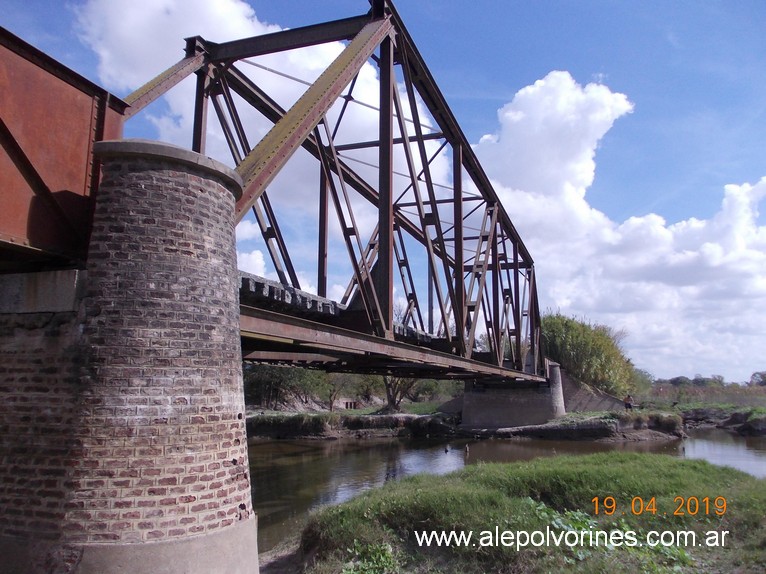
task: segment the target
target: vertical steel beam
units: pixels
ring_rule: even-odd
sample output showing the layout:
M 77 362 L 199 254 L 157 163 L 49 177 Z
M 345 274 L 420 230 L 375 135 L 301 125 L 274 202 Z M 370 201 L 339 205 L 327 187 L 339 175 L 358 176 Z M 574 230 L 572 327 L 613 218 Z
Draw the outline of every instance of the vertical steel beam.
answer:
M 516 334 L 515 339 L 516 350 L 515 355 L 517 363 L 513 366 L 519 370 L 523 369 L 522 352 L 522 338 L 524 334 L 522 330 L 521 315 L 520 283 L 519 278 L 520 271 L 519 266 L 519 251 L 517 243 L 513 241 L 513 291 L 514 295 L 513 315 L 514 329 Z
M 462 146 L 458 144 L 452 147 L 453 171 L 453 205 L 454 239 L 455 250 L 454 257 L 454 269 L 455 301 L 453 306 L 456 336 L 457 353 L 464 357 L 466 348 L 465 327 L 465 304 L 464 261 L 463 205 L 462 198 L 463 191 L 462 184 Z
M 389 36 L 380 43 L 380 101 L 379 124 L 379 203 L 378 207 L 379 221 L 379 250 L 377 267 L 376 286 L 381 312 L 380 319 L 386 331 L 387 336 L 393 336 L 393 163 L 393 99 L 394 95 L 393 42 Z
M 319 198 L 318 215 L 319 219 L 318 226 L 318 232 L 319 236 L 318 241 L 317 276 L 317 294 L 321 297 L 327 297 L 328 245 L 328 202 L 327 179 L 332 176 L 325 171 L 324 165 L 320 165 L 320 177 Z
M 208 65 L 196 71 L 196 88 L 193 129 L 192 136 L 192 150 L 201 154 L 205 154 L 207 125 L 208 96 L 207 91 L 209 84 L 209 70 Z
M 501 237 L 497 229 L 498 225 L 496 224 L 493 233 L 494 238 L 489 247 L 491 247 L 492 269 L 492 315 L 491 328 L 494 345 L 495 357 L 498 365 L 502 365 L 504 350 L 502 340 L 503 339 L 500 327 L 500 300 L 502 295 L 500 285 L 500 269 L 499 244 Z

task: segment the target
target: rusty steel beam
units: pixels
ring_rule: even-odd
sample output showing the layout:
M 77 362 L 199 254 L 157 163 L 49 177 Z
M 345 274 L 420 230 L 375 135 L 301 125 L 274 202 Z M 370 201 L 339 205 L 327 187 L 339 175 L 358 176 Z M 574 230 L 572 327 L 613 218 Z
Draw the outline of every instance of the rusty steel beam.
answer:
M 149 82 L 128 95 L 124 100 L 129 106 L 125 112 L 125 118 L 128 119 L 146 107 L 184 79 L 199 70 L 206 64 L 206 53 L 197 53 L 183 59 L 157 76 Z
M 284 110 L 246 76 L 234 66 L 229 66 L 226 71 L 226 75 L 229 87 L 273 123 L 277 123 L 286 114 Z M 330 167 L 331 171 L 337 175 L 342 176 L 348 185 L 373 205 L 377 207 L 379 200 L 378 192 L 366 181 L 353 170 L 349 165 L 338 159 L 337 162 L 331 162 Z M 398 208 L 395 212 L 396 224 L 406 231 L 420 243 L 425 244 L 425 232 L 400 213 Z M 310 134 L 302 143 L 303 148 L 319 161 L 320 159 L 319 145 L 316 138 Z M 437 251 L 440 256 L 450 257 L 446 254 L 442 254 Z
M 390 0 L 372 0 L 369 14 L 220 44 L 197 38 L 187 40 L 187 57 L 205 55 L 198 76 L 194 146 L 204 147 L 204 104 L 211 97 L 240 174 L 245 182 L 245 192 L 236 207 L 238 221 L 253 207 L 282 284 L 298 283 L 283 270 L 290 266 L 288 246 L 278 235 L 277 215 L 269 207 L 265 189 L 301 145 L 320 165 L 317 264 L 317 289 L 326 296 L 329 270 L 329 207 L 332 200 L 354 274 L 344 298 L 350 307 L 338 316 L 338 324 L 353 325 L 357 337 L 378 336 L 378 341 L 395 339 L 393 320 L 393 264 L 397 266 L 407 300 L 404 323 L 423 324 L 418 291 L 428 290 L 428 332 L 434 336 L 434 310 L 439 329 L 427 353 L 445 350 L 455 356 L 485 365 L 487 360 L 504 371 L 506 341 L 511 341 L 513 365 L 521 371 L 521 344 L 529 338 L 534 371 L 542 374 L 542 361 L 539 355 L 539 315 L 533 261 Z M 338 40 L 351 40 L 338 57 L 287 112 L 234 65 L 239 60 Z M 335 144 L 353 102 L 378 112 L 378 135 Z M 251 150 L 231 91 L 275 124 L 265 137 Z M 376 106 L 353 99 L 359 70 L 372 58 L 380 69 L 380 104 Z M 378 224 L 365 248 L 351 202 L 360 196 L 378 209 Z M 434 180 L 431 171 L 436 158 L 452 153 L 452 185 L 448 195 L 437 188 L 450 186 Z M 377 166 L 352 155 L 338 157 L 339 150 L 350 151 L 377 148 Z M 400 188 L 394 169 L 394 154 L 402 151 L 409 178 Z M 270 351 L 284 359 L 291 353 L 301 356 L 303 348 L 255 348 L 261 361 Z M 368 354 L 374 369 L 394 368 L 399 360 Z M 355 160 L 377 171 L 377 181 L 368 180 L 350 167 Z M 479 333 L 486 329 L 490 353 L 475 350 Z M 343 101 L 332 127 L 325 115 L 336 102 Z M 402 233 L 420 244 L 408 255 Z M 405 94 L 409 118 L 404 117 L 399 85 Z M 466 180 L 477 188 L 479 194 L 465 195 Z M 422 265 L 425 278 L 412 275 L 413 265 Z M 418 362 L 407 357 L 399 367 L 403 371 Z M 424 365 L 410 367 L 423 372 L 442 367 Z M 337 365 L 350 365 L 336 349 Z M 472 228 L 483 227 L 478 236 Z
M 464 150 L 464 168 L 486 199 L 490 201 L 496 200 L 494 190 L 488 177 L 480 164 L 439 88 L 416 47 L 400 16 L 391 2 L 385 2 L 397 32 L 397 45 L 400 51 L 406 51 L 412 79 L 421 97 L 439 125 L 441 130 L 454 145 L 460 144 Z M 501 205 L 500 212 L 500 220 L 509 233 L 509 237 L 520 245 L 520 252 L 523 258 L 532 264 L 533 260 L 505 209 Z
M 391 37 L 386 37 L 380 44 L 379 68 L 380 72 L 379 154 L 378 207 L 378 260 L 375 286 L 379 300 L 381 315 L 380 320 L 383 325 L 386 336 L 392 337 L 393 321 L 393 270 L 394 248 L 393 165 L 393 112 L 392 103 L 395 88 L 393 55 L 394 49 Z
M 283 51 L 301 48 L 324 43 L 351 39 L 358 34 L 371 19 L 369 15 L 363 15 L 335 21 L 285 30 L 278 32 L 222 43 L 208 43 L 211 59 L 218 61 L 233 61 Z
M 72 235 L 77 238 L 78 243 L 84 239 L 82 232 L 57 200 L 43 178 L 11 132 L 2 117 L 0 117 L 0 145 L 14 164 L 33 192 L 44 201 L 58 222 Z
M 367 23 L 354 39 L 315 82 L 236 168 L 245 183 L 245 188 L 236 208 L 236 221 L 240 221 L 249 210 L 255 201 L 292 155 L 308 136 L 340 95 L 345 87 L 367 61 L 382 40 L 393 31 L 389 18 Z
M 271 341 L 277 332 L 281 341 L 291 341 L 296 348 L 325 355 L 363 353 L 367 355 L 367 360 L 383 359 L 451 374 L 455 376 L 459 373 L 469 378 L 520 379 L 544 383 L 544 377 L 473 360 L 423 347 L 332 326 L 302 318 L 257 308 L 240 305 L 240 334 L 244 339 Z
M 125 103 L 6 30 L 0 26 L 0 132 L 0 194 L 0 272 L 64 268 L 81 264 L 85 257 L 92 218 L 93 198 L 97 190 L 99 163 L 90 152 L 95 141 L 121 137 Z

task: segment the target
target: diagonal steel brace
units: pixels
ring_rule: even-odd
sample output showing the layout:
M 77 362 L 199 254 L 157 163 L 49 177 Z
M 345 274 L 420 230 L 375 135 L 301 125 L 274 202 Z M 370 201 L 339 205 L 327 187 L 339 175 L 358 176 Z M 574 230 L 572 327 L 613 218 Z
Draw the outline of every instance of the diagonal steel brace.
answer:
M 245 183 L 244 192 L 236 207 L 236 220 L 240 221 L 267 186 L 320 121 L 342 93 L 344 89 L 370 57 L 383 39 L 392 33 L 393 27 L 387 17 L 367 24 L 337 58 L 307 90 L 285 115 L 266 135 L 236 168 Z

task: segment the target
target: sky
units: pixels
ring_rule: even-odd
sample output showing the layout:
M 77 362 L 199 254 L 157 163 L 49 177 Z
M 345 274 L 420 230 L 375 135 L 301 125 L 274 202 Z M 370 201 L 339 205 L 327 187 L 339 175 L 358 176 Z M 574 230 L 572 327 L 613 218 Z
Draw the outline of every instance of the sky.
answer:
M 721 375 L 730 382 L 747 381 L 752 372 L 766 370 L 766 217 L 760 212 L 766 192 L 766 4 L 760 0 L 694 1 L 667 0 L 489 1 L 398 0 L 396 6 L 425 61 L 535 260 L 541 307 L 626 332 L 621 345 L 634 364 L 658 377 Z M 184 37 L 199 35 L 214 41 L 224 41 L 361 14 L 368 8 L 365 0 L 182 0 L 84 1 L 6 0 L 0 24 L 81 74 L 122 97 L 183 57 Z M 188 147 L 192 108 L 188 85 L 183 85 L 127 123 L 126 136 L 159 139 Z M 268 59 L 271 66 L 310 82 L 343 48 L 335 44 Z M 245 221 L 238 230 L 239 267 L 266 275 L 274 274 L 251 224 Z M 288 102 L 298 97 L 305 86 L 260 72 L 262 81 Z M 306 250 L 315 250 L 300 223 L 310 215 L 295 200 L 296 220 L 285 232 Z M 360 90 L 375 94 L 377 78 L 371 66 L 360 83 Z M 209 154 L 225 156 L 219 136 L 211 135 Z M 286 174 L 279 185 L 295 186 L 297 175 Z M 359 129 L 369 120 L 359 113 Z M 292 173 L 302 172 L 299 157 Z M 312 268 L 298 269 L 308 279 Z M 342 280 L 330 288 L 337 295 Z M 257 134 L 268 128 L 253 124 Z

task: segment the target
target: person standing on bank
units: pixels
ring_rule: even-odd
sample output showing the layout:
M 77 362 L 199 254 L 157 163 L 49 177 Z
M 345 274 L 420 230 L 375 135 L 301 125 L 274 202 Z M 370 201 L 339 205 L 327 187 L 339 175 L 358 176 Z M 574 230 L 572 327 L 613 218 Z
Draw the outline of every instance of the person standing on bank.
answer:
M 624 399 L 624 404 L 625 410 L 632 410 L 633 406 L 633 399 L 632 397 L 629 393 Z

